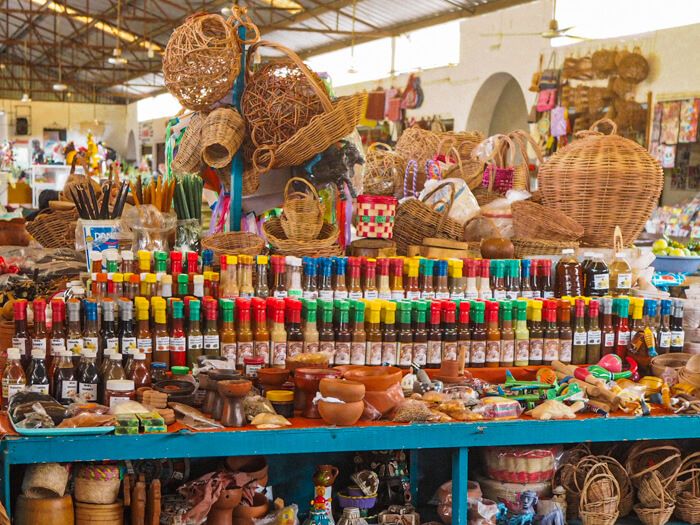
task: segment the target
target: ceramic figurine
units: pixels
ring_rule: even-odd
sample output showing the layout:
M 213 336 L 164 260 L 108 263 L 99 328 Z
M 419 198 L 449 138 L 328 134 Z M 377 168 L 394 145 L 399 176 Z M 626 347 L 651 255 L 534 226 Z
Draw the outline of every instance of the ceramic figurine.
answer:
M 327 514 L 331 524 L 334 523 L 332 512 L 332 486 L 339 473 L 338 467 L 330 465 L 318 465 L 313 477 L 314 487 L 314 506 L 316 506 L 316 501 L 323 502 L 323 508 Z

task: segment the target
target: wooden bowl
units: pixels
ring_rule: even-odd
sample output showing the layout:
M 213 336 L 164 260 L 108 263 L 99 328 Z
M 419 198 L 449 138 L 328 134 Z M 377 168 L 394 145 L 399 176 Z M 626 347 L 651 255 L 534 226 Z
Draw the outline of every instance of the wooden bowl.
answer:
M 339 399 L 344 402 L 349 403 L 363 401 L 365 394 L 365 385 L 359 382 L 333 378 L 323 378 L 319 384 L 319 390 L 324 397 L 331 397 Z
M 217 388 L 220 395 L 227 397 L 241 397 L 250 392 L 252 385 L 251 381 L 244 379 L 232 379 L 230 380 L 222 380 L 217 382 Z
M 685 366 L 687 372 L 694 374 L 700 374 L 700 355 L 696 354 L 689 358 Z
M 365 366 L 348 370 L 343 376 L 349 380 L 363 383 L 369 392 L 381 392 L 385 391 L 395 384 L 400 383 L 402 377 L 402 373 L 400 369 L 392 366 Z
M 17 525 L 31 525 L 51 523 L 53 525 L 74 525 L 74 511 L 72 499 L 69 493 L 62 497 L 34 498 L 28 498 L 22 495 L 18 497 L 17 504 L 14 515 L 14 523 Z
M 364 402 L 360 401 L 349 403 L 332 403 L 321 400 L 318 403 L 318 410 L 324 422 L 330 425 L 341 426 L 350 426 L 355 424 L 360 418 L 364 409 Z
M 281 368 L 263 368 L 258 371 L 258 380 L 262 385 L 278 387 L 284 384 L 290 376 L 290 370 Z
M 249 506 L 241 504 L 234 508 L 233 513 L 233 525 L 253 525 L 255 519 L 259 519 L 267 515 L 269 508 L 269 502 L 264 494 L 256 493 L 253 499 L 253 505 Z

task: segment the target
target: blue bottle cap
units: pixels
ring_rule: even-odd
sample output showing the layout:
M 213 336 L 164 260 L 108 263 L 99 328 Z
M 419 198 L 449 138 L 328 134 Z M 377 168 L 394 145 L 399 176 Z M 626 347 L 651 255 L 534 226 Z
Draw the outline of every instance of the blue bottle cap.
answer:
M 209 266 L 213 265 L 214 255 L 214 254 L 213 250 L 209 249 L 204 249 L 202 252 L 202 264 L 205 265 Z

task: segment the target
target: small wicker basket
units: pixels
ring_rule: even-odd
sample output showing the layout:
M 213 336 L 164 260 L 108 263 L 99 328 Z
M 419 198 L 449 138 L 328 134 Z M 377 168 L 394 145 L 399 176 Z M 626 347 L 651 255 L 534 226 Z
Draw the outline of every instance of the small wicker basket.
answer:
M 262 238 L 250 232 L 221 232 L 202 239 L 202 249 L 210 249 L 214 251 L 215 261 L 219 259 L 221 255 L 240 255 L 242 254 L 254 256 L 263 253 L 264 247 L 264 242 Z
M 76 208 L 64 211 L 48 208 L 38 213 L 34 220 L 26 223 L 26 229 L 39 244 L 45 248 L 75 248 L 75 233 L 78 216 Z
M 201 153 L 202 145 L 201 147 L 202 130 L 206 117 L 197 111 L 196 113 L 192 114 L 178 147 L 177 151 L 173 160 L 172 167 L 175 172 L 186 173 L 198 172 L 202 163 Z
M 393 150 L 389 145 L 379 142 L 375 142 L 368 147 L 365 161 L 363 177 L 363 193 L 373 195 L 393 195 L 395 191 L 395 183 L 400 180 L 405 171 L 406 160 Z
M 276 252 L 292 255 L 312 255 L 317 250 L 327 249 L 337 246 L 339 231 L 337 226 L 327 223 L 323 223 L 321 230 L 317 238 L 305 240 L 295 239 L 289 239 L 285 233 L 279 218 L 271 218 L 264 223 L 263 230 L 268 241 Z
M 203 127 L 201 139 L 202 157 L 206 164 L 214 168 L 221 168 L 229 164 L 233 156 L 242 144 L 245 133 L 245 123 L 242 117 L 235 109 L 228 107 L 220 107 L 211 112 L 207 117 Z
M 92 465 L 80 467 L 75 477 L 74 496 L 75 500 L 80 502 L 92 504 L 110 505 L 116 502 L 121 484 L 120 468 L 115 465 Z
M 645 443 L 641 443 L 632 447 L 629 452 L 625 465 L 631 481 L 634 486 L 639 488 L 642 478 L 647 474 L 656 471 L 663 485 L 666 489 L 670 489 L 675 481 L 677 475 L 680 470 L 682 463 L 680 450 L 676 447 L 672 445 L 658 445 Z
M 563 249 L 577 249 L 580 244 L 576 241 L 552 241 L 544 239 L 518 238 L 511 239 L 515 249 L 515 258 L 525 258 L 533 256 L 546 255 L 560 255 Z
M 581 492 L 581 497 L 579 505 L 579 514 L 584 525 L 612 525 L 616 522 L 619 515 L 618 509 L 620 496 L 620 489 L 617 480 L 606 467 L 607 472 L 603 472 L 599 469 L 589 472 Z
M 287 239 L 292 240 L 309 240 L 317 238 L 323 226 L 324 207 L 321 202 L 316 188 L 305 179 L 298 177 L 291 177 L 285 187 L 283 209 L 280 221 L 283 230 Z M 290 192 L 294 183 L 302 183 L 309 191 L 298 191 Z

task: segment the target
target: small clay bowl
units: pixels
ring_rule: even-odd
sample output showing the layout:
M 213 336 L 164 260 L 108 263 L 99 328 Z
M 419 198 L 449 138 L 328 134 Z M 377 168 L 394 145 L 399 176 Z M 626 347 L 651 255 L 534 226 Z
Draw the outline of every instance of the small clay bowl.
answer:
M 264 494 L 256 493 L 253 499 L 253 505 L 249 506 L 242 504 L 239 505 L 233 509 L 233 525 L 252 525 L 255 519 L 259 519 L 267 515 L 269 508 L 269 502 Z
M 342 426 L 349 426 L 353 425 L 358 421 L 362 414 L 364 409 L 364 402 L 360 401 L 352 403 L 332 403 L 321 400 L 318 403 L 318 410 L 323 420 L 329 425 Z
M 324 397 L 331 397 L 339 399 L 344 402 L 349 403 L 362 401 L 365 395 L 365 385 L 359 382 L 341 379 L 325 378 L 319 382 L 319 390 Z
M 298 368 L 295 372 L 295 387 L 305 390 L 318 390 L 318 385 L 321 379 L 338 377 L 341 373 L 335 369 L 323 368 Z
M 346 379 L 363 383 L 368 391 L 376 392 L 385 391 L 394 385 L 400 382 L 402 378 L 402 373 L 400 369 L 392 366 L 365 366 L 349 370 L 343 375 Z
M 252 385 L 251 381 L 244 379 L 233 379 L 231 380 L 222 380 L 217 382 L 217 388 L 220 395 L 228 397 L 241 397 L 250 392 Z
M 459 370 L 459 364 L 457 360 L 443 360 L 441 364 L 439 371 L 437 375 L 443 377 L 457 377 Z
M 268 472 L 269 468 L 265 456 L 234 456 L 226 458 L 225 463 L 227 469 L 234 472 L 242 472 L 247 474 L 253 479 L 257 481 L 259 485 L 266 486 L 268 481 Z
M 278 387 L 284 384 L 289 377 L 290 373 L 289 369 L 277 368 L 263 368 L 258 371 L 258 381 L 262 384 L 268 386 Z

